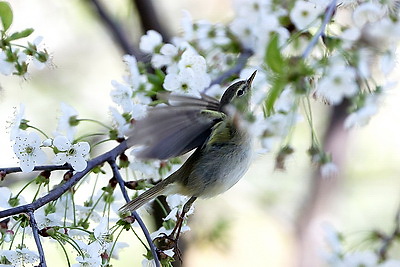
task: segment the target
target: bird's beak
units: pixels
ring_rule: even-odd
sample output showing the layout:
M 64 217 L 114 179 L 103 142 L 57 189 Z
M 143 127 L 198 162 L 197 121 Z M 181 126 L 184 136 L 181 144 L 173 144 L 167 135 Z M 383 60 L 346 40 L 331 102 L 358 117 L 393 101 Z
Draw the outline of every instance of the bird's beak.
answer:
M 250 87 L 256 75 L 257 71 L 256 69 L 252 74 L 247 80 L 247 83 L 249 87 Z

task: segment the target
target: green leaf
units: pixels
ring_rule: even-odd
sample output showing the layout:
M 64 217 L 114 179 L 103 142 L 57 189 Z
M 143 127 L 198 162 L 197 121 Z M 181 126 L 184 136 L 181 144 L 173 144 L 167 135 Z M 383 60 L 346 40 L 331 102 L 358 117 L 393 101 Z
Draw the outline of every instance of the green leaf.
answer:
M 268 95 L 265 101 L 265 105 L 268 117 L 270 115 L 271 115 L 274 109 L 274 105 L 281 93 L 284 89 L 286 84 L 285 80 L 281 78 L 278 78 L 274 80 L 271 88 L 268 93 Z
M 27 37 L 33 33 L 34 29 L 30 28 L 28 28 L 24 30 L 19 32 L 16 32 L 10 35 L 7 39 L 7 41 L 11 41 Z
M 273 35 L 266 49 L 265 57 L 264 60 L 268 67 L 272 70 L 277 73 L 284 73 L 286 65 L 287 65 L 285 59 L 280 52 L 279 42 L 277 33 Z
M 165 74 L 160 70 L 159 69 L 155 69 L 155 74 L 147 74 L 148 80 L 153 86 L 153 87 L 152 91 L 157 92 L 163 91 L 163 85 L 162 87 L 165 78 Z
M 323 42 L 328 50 L 331 52 L 333 51 L 341 45 L 342 41 L 338 38 L 327 36 L 323 36 Z
M 8 2 L 1 1 L 0 4 L 0 17 L 4 32 L 5 31 L 9 30 L 8 29 L 11 25 L 13 21 L 13 13 L 11 8 Z

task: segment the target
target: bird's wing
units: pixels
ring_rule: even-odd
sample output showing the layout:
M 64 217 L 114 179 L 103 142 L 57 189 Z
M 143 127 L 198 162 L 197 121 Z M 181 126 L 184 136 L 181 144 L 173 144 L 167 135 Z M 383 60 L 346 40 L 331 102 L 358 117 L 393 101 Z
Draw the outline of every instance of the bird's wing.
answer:
M 225 114 L 217 111 L 219 103 L 217 100 L 213 102 L 202 96 L 202 98 L 194 98 L 186 96 L 168 96 L 169 106 L 157 107 L 150 109 L 146 117 L 134 123 L 134 127 L 129 136 L 127 142 L 128 146 L 138 145 L 142 147 L 135 156 L 145 159 L 164 159 L 179 156 L 193 149 L 202 145 L 207 139 L 211 133 L 212 127 L 217 123 L 222 120 Z
M 204 109 L 209 110 L 218 111 L 219 109 L 220 102 L 216 99 L 205 94 L 201 93 L 201 98 L 197 98 L 189 96 L 179 95 L 168 93 L 162 93 L 157 95 L 159 98 L 167 101 L 170 106 L 191 107 L 197 107 L 200 109 Z

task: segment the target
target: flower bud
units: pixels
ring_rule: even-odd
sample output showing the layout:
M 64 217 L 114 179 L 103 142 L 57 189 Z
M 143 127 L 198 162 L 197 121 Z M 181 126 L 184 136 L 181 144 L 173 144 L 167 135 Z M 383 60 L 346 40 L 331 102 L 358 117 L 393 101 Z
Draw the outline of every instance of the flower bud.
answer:
M 4 242 L 7 242 L 8 243 L 12 241 L 14 236 L 14 232 L 11 230 L 7 230 L 4 234 L 3 238 Z
M 49 138 L 45 140 L 42 142 L 42 144 L 43 146 L 48 147 L 52 146 L 53 141 L 51 141 L 53 140 Z

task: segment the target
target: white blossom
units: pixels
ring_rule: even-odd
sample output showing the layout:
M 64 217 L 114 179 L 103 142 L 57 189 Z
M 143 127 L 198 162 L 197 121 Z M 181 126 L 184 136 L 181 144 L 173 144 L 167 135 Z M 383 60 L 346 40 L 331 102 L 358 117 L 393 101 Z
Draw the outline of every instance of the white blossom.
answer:
M 152 65 L 156 68 L 160 68 L 164 66 L 167 66 L 167 72 L 171 72 L 172 69 L 176 70 L 176 66 L 178 61 L 176 59 L 178 55 L 179 50 L 178 47 L 177 47 L 172 44 L 167 43 L 162 46 L 159 54 L 154 54 L 151 61 Z
M 50 60 L 50 56 L 47 61 L 43 62 L 38 60 L 35 56 L 33 56 L 31 57 L 33 65 L 38 69 L 41 70 L 51 63 Z M 33 45 L 36 46 L 38 52 L 43 51 L 45 52 L 43 41 L 43 36 L 37 36 L 33 41 Z
M 103 218 L 104 217 L 100 214 L 99 213 L 97 209 L 104 205 L 97 205 L 95 209 L 91 206 L 89 206 L 75 205 L 75 214 L 77 218 L 88 218 L 94 222 L 100 222 L 101 218 Z M 99 212 L 103 212 L 105 210 L 103 210 Z M 104 202 L 99 202 L 102 203 Z
M 47 214 L 46 215 L 45 208 L 41 208 L 36 211 L 35 214 L 35 219 L 37 223 L 39 229 L 41 229 L 47 227 L 55 226 L 63 224 L 67 225 L 68 223 L 67 224 L 65 220 L 66 212 L 66 206 L 62 206 L 61 204 L 57 203 L 57 205 L 55 211 Z M 71 209 L 68 209 L 68 214 L 72 216 L 73 215 Z
M 19 160 L 21 169 L 24 172 L 31 172 L 36 165 L 43 164 L 46 160 L 46 154 L 40 149 L 41 141 L 39 135 L 33 132 L 29 133 L 29 134 L 25 132 L 21 132 L 20 135 L 16 136 L 15 140 L 15 144 L 13 145 L 13 149 L 15 154 Z
M 343 247 L 342 243 L 340 239 L 340 235 L 339 234 L 333 226 L 329 224 L 324 224 L 323 227 L 323 229 L 325 233 L 325 239 L 329 247 L 332 251 L 332 253 L 336 255 L 336 254 L 339 255 L 343 252 Z
M 389 259 L 379 265 L 379 267 L 396 267 L 400 266 L 400 260 L 393 259 Z
M 10 197 L 11 199 L 12 194 L 11 190 L 7 187 L 0 187 L 0 209 L 5 210 L 11 207 L 9 203 Z
M 166 90 L 174 92 L 191 94 L 191 95 L 199 97 L 201 92 L 210 84 L 211 80 L 210 76 L 206 73 L 207 69 L 205 58 L 201 56 L 189 49 L 185 51 L 182 55 L 181 59 L 179 60 L 177 73 L 168 73 L 165 77 L 163 85 Z
M 290 14 L 290 18 L 293 23 L 296 27 L 297 29 L 302 30 L 307 28 L 313 23 L 314 23 L 323 10 L 319 5 L 314 4 L 310 2 L 302 1 L 296 1 L 294 7 L 291 11 Z
M 281 95 L 279 97 L 276 101 L 274 105 L 274 109 L 276 112 L 280 112 L 287 113 L 291 110 L 293 109 L 293 105 L 295 104 L 295 98 L 296 100 L 293 90 L 290 88 L 286 88 L 286 89 L 282 91 Z
M 71 164 L 74 170 L 78 172 L 82 171 L 86 168 L 87 164 L 85 157 L 90 151 L 90 145 L 86 142 L 79 142 L 75 144 L 71 144 L 71 142 L 64 136 L 58 136 L 54 138 L 53 143 L 54 145 L 60 152 L 56 154 L 55 158 L 53 159 L 53 163 L 61 165 L 67 163 Z
M 31 264 L 36 263 L 39 261 L 39 257 L 37 253 L 26 248 L 21 248 L 23 249 L 7 250 L 1 250 L 0 255 L 4 256 L 8 259 L 7 260 L 11 262 L 13 266 L 20 267 L 28 265 L 26 264 Z
M 147 106 L 142 104 L 133 104 L 132 113 L 132 118 L 136 120 L 142 119 L 147 113 Z
M 5 52 L 4 51 L 0 51 L 0 73 L 7 76 L 12 74 L 15 70 L 15 67 L 13 62 L 11 62 L 7 61 L 7 56 Z
M 316 92 L 317 95 L 325 99 L 330 103 L 336 105 L 342 102 L 343 98 L 352 96 L 356 94 L 358 90 L 358 86 L 355 81 L 356 77 L 356 71 L 351 67 L 339 64 L 333 66 L 328 69 L 326 75 L 318 82 Z
M 104 251 L 102 248 L 101 244 L 98 242 L 93 242 L 89 244 L 85 244 L 85 243 L 79 240 L 75 240 L 75 241 L 79 246 L 83 253 L 83 255 L 80 255 L 76 257 L 78 264 L 74 264 L 73 266 L 76 267 L 82 266 L 87 267 L 96 267 L 101 266 L 102 261 L 101 259 L 101 255 Z
M 171 195 L 167 196 L 166 200 L 168 204 L 168 205 L 171 209 L 170 213 L 163 219 L 165 221 L 170 220 L 177 221 L 177 216 L 176 216 L 183 207 L 185 204 L 189 199 L 188 197 L 177 194 L 173 194 L 175 195 Z M 190 209 L 186 214 L 186 216 L 193 214 L 194 210 L 194 205 L 191 205 Z
M 239 17 L 249 17 L 250 20 L 254 18 L 255 17 L 259 17 L 269 13 L 271 10 L 271 2 L 273 1 L 267 0 L 234 0 L 233 4 L 235 11 Z
M 245 48 L 250 49 L 254 49 L 256 45 L 256 33 L 255 35 L 256 29 L 249 22 L 247 18 L 245 17 L 238 17 L 231 22 L 229 26 L 232 33 L 236 35 L 241 41 L 242 39 L 242 44 Z
M 354 22 L 356 26 L 361 27 L 366 24 L 369 23 L 373 23 L 377 21 L 382 18 L 385 13 L 383 6 L 375 2 L 364 2 L 366 3 L 361 3 L 354 11 L 352 15 L 353 15 L 353 22 Z
M 323 163 L 320 167 L 320 172 L 322 177 L 325 178 L 332 178 L 336 176 L 338 172 L 338 168 L 337 165 L 332 162 L 325 162 L 327 163 Z
M 389 48 L 391 46 L 396 45 L 400 38 L 400 22 L 396 21 L 392 21 L 391 19 L 385 17 L 375 23 L 367 24 L 363 30 L 363 38 L 368 41 L 371 45 L 380 49 L 380 50 Z
M 344 127 L 347 129 L 351 128 L 357 125 L 358 126 L 363 126 L 367 124 L 371 118 L 372 116 L 376 114 L 378 110 L 377 101 L 377 97 L 370 95 L 372 96 L 367 96 L 367 98 L 363 106 L 347 116 L 344 123 Z
M 268 117 L 263 119 L 261 114 L 257 117 L 255 122 L 251 124 L 251 132 L 252 130 L 254 135 L 261 139 L 261 143 L 263 150 L 260 151 L 264 153 L 272 151 L 275 145 L 280 139 L 285 137 L 291 128 L 296 124 L 302 120 L 301 114 L 290 112 L 286 114 L 280 113 L 276 113 Z
M 374 252 L 370 251 L 363 251 L 361 252 L 349 253 L 345 254 L 343 258 L 341 263 L 338 264 L 338 266 L 343 267 L 357 267 L 361 266 L 366 267 L 376 267 L 378 264 L 378 258 L 376 254 Z
M 386 76 L 388 76 L 394 69 L 396 65 L 396 56 L 394 55 L 394 51 L 389 51 L 385 53 L 380 57 L 379 65 L 380 67 L 380 71 Z
M 350 44 L 344 44 L 346 48 L 347 47 L 351 47 L 350 46 L 353 42 L 358 40 L 360 38 L 361 34 L 361 30 L 356 27 L 351 27 L 347 29 L 346 29 L 340 34 L 340 38 L 346 41 L 350 42 Z
M 112 85 L 115 89 L 110 92 L 110 95 L 113 102 L 122 107 L 123 111 L 127 113 L 131 112 L 133 108 L 133 104 L 132 97 L 133 93 L 132 88 L 126 85 L 124 85 L 114 80 L 110 83 L 112 83 Z
M 125 55 L 124 57 L 123 55 L 123 60 L 127 66 L 128 68 L 129 74 L 126 80 L 130 86 L 131 86 L 133 91 L 137 90 L 139 88 L 140 84 L 141 76 L 138 67 L 136 58 L 130 55 Z
M 180 72 L 181 71 L 187 69 L 191 69 L 195 73 L 201 74 L 206 73 L 207 68 L 206 61 L 203 57 L 195 53 L 191 50 L 186 50 L 182 55 L 180 60 L 178 64 Z
M 10 138 L 11 140 L 15 140 L 15 139 L 23 130 L 20 128 L 21 124 L 25 119 L 25 105 L 20 103 L 19 110 L 14 112 L 14 118 L 11 123 Z
M 157 32 L 153 30 L 148 30 L 150 31 L 147 31 L 146 35 L 143 35 L 140 40 L 139 46 L 142 51 L 146 53 L 154 53 L 155 48 L 160 45 L 162 44 L 162 36 Z
M 137 159 L 130 161 L 130 165 L 129 166 L 133 171 L 138 172 L 138 177 L 141 178 L 146 178 L 151 177 L 155 178 L 160 176 L 158 171 L 159 165 L 160 167 L 160 162 L 156 160 L 150 161 L 141 161 Z M 138 152 L 136 151 L 140 151 L 140 148 L 136 149 L 133 149 L 131 153 L 132 157 L 133 156 Z
M 205 50 L 213 49 L 215 47 L 229 44 L 230 40 L 227 36 L 225 28 L 219 24 L 213 24 L 207 21 L 203 20 L 196 23 L 196 39 L 198 43 L 199 48 Z
M 78 114 L 78 113 L 74 108 L 67 104 L 63 103 L 61 103 L 61 115 L 58 119 L 57 132 L 59 134 L 65 134 L 69 140 L 73 140 L 74 136 L 76 132 L 76 125 L 72 123 L 76 121 Z
M 130 128 L 131 124 L 131 123 L 127 121 L 125 117 L 120 114 L 114 107 L 109 107 L 110 112 L 112 116 L 114 127 L 117 131 L 118 133 L 118 137 L 121 138 L 125 136 L 128 132 Z
M 194 33 L 193 20 L 190 13 L 186 10 L 182 10 L 182 17 L 180 23 L 183 30 L 183 38 L 188 41 L 193 40 L 194 36 Z
M 218 84 L 214 84 L 207 88 L 206 89 L 205 93 L 210 96 L 219 99 L 221 96 L 223 92 L 222 86 Z
M 206 74 L 202 76 L 198 76 L 192 69 L 188 68 L 181 71 L 177 74 L 171 73 L 173 74 L 167 74 L 164 81 L 163 85 L 166 90 L 179 93 L 186 93 L 200 98 L 200 92 L 206 87 L 205 84 L 209 83 L 209 78 Z
M 93 229 L 93 233 L 95 240 L 95 242 L 98 242 L 101 246 L 103 251 L 105 251 L 111 244 L 112 238 L 109 229 L 108 222 L 108 218 L 104 217 L 102 219 L 101 217 L 100 223 Z

